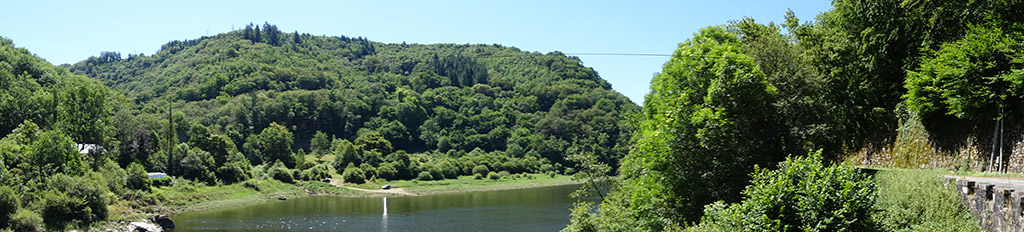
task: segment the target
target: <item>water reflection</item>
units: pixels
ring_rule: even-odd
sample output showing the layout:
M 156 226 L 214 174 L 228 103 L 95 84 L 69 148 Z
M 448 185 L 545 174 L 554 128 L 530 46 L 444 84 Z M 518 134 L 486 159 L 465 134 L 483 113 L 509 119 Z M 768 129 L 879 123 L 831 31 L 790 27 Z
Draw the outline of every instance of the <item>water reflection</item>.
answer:
M 256 205 L 196 212 L 172 216 L 178 226 L 175 231 L 213 230 L 222 231 L 249 231 L 253 230 L 270 231 L 300 230 L 313 231 L 445 231 L 557 231 L 565 226 L 569 219 L 569 209 L 573 200 L 567 195 L 579 186 L 559 186 L 531 189 L 450 194 L 410 197 L 366 198 L 320 197 L 308 197 L 284 201 L 274 201 Z

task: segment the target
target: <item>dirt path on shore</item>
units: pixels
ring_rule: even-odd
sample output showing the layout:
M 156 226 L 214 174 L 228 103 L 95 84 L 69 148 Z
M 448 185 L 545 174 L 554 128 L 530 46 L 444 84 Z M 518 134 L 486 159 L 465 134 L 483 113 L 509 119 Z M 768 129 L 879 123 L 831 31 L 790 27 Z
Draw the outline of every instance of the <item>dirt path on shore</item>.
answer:
M 400 188 L 394 188 L 386 190 L 382 189 L 377 190 L 365 189 L 357 188 L 343 185 L 340 180 L 335 179 L 330 182 L 334 186 L 346 188 L 352 190 L 371 193 L 384 194 L 402 195 L 409 196 L 420 196 L 417 194 L 409 192 L 404 189 Z

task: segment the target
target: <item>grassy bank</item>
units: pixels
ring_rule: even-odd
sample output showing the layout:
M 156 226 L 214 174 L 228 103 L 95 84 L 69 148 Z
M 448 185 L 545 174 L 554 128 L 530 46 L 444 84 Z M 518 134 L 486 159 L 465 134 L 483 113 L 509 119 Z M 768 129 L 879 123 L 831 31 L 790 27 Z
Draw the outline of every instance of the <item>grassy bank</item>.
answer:
M 920 170 L 891 169 L 878 172 L 874 178 L 878 187 L 878 194 L 875 205 L 879 212 L 874 215 L 875 219 L 884 231 L 982 231 L 978 224 L 973 220 L 966 207 L 966 203 L 962 202 L 952 186 L 943 176 L 953 173 L 943 170 Z
M 530 188 L 550 186 L 555 186 L 575 184 L 579 184 L 579 182 L 573 181 L 570 176 L 564 175 L 559 175 L 551 176 L 543 174 L 521 174 L 508 176 L 498 180 L 493 180 L 485 178 L 481 179 L 476 179 L 472 176 L 461 176 L 455 179 L 434 180 L 430 181 L 406 180 L 402 180 L 388 181 L 380 180 L 359 185 L 349 184 L 344 184 L 347 186 L 370 190 L 379 190 L 382 185 L 390 185 L 396 189 L 417 195 L 426 195 L 443 193 L 458 192 L 487 191 Z M 512 176 L 518 176 L 513 179 Z

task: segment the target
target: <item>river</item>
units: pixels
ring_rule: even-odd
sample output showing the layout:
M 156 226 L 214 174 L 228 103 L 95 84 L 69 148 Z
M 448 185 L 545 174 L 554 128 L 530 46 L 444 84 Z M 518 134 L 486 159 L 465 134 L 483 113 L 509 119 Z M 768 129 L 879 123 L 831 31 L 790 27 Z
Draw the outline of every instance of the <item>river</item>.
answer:
M 479 192 L 448 193 L 435 195 L 376 198 L 359 198 L 328 196 L 313 196 L 239 207 L 226 208 L 180 214 L 172 217 L 177 226 L 173 231 L 250 231 L 254 230 L 273 231 L 503 231 L 558 231 L 569 223 L 571 205 L 574 200 L 568 196 L 578 185 L 535 188 Z

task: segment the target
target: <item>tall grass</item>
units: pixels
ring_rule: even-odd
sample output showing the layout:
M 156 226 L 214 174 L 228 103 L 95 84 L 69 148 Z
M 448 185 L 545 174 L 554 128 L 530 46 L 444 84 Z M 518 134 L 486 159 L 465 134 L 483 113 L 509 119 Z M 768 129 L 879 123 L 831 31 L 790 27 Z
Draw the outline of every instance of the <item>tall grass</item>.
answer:
M 882 231 L 982 231 L 977 222 L 973 220 L 965 204 L 959 197 L 954 189 L 953 184 L 943 179 L 943 172 L 932 170 L 897 170 L 893 171 L 883 171 L 876 174 L 876 184 L 878 188 L 878 194 L 875 205 L 879 211 L 874 217 Z

